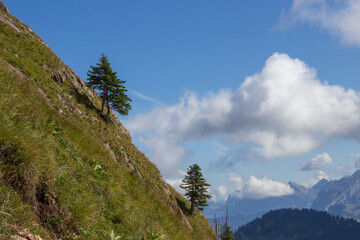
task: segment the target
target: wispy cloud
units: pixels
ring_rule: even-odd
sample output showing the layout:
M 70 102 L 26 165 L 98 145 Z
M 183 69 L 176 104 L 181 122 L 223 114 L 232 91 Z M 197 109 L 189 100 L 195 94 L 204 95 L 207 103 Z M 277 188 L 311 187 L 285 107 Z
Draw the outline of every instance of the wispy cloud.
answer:
M 302 184 L 306 187 L 311 187 L 317 183 L 321 180 L 324 179 L 329 180 L 329 177 L 324 171 L 320 170 L 316 170 L 315 172 L 314 170 L 313 176 L 310 178 L 308 182 L 303 182 Z
M 215 170 L 220 172 L 226 169 L 229 169 L 235 166 L 237 163 L 242 162 L 247 162 L 257 160 L 263 160 L 263 157 L 260 155 L 249 146 L 243 146 L 236 148 L 232 148 L 230 149 L 223 146 L 220 153 L 219 152 L 218 159 L 215 161 L 210 163 L 209 168 L 209 170 Z
M 360 0 L 345 0 L 341 1 L 327 0 L 293 0 L 292 6 L 289 11 L 283 11 L 280 18 L 280 25 L 292 25 L 298 22 L 305 22 L 319 27 L 328 31 L 332 34 L 339 37 L 344 44 L 360 46 Z
M 334 170 L 335 174 L 336 174 L 341 177 L 348 175 L 351 173 L 350 168 L 350 167 L 344 164 L 339 164 L 341 165 L 337 165 Z
M 164 104 L 160 101 L 150 97 L 144 95 L 138 92 L 133 90 L 129 90 L 129 92 L 137 96 L 138 97 L 151 102 L 155 103 L 159 105 L 163 105 Z

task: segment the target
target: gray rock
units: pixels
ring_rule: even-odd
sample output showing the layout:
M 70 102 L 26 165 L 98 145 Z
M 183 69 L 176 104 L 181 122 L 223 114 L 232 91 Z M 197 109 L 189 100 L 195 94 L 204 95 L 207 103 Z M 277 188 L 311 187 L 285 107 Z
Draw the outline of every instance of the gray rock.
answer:
M 359 209 L 360 205 L 360 169 L 353 174 L 354 175 L 344 177 L 339 180 L 335 180 L 331 181 L 319 192 L 317 197 L 313 203 L 311 207 L 317 210 L 324 210 L 330 213 L 347 217 L 353 217 L 357 219 L 360 219 Z

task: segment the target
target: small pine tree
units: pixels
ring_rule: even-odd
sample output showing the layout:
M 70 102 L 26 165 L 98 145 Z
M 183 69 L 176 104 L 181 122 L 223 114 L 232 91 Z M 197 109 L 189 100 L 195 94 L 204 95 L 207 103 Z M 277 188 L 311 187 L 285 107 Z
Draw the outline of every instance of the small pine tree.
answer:
M 231 240 L 233 236 L 233 231 L 232 231 L 230 226 L 228 224 L 228 210 L 227 208 L 226 220 L 225 224 L 222 227 L 222 231 L 220 239 L 223 240 Z
M 92 88 L 100 90 L 100 96 L 102 100 L 101 115 L 104 115 L 104 110 L 106 105 L 107 111 L 106 117 L 108 118 L 110 111 L 110 106 L 115 110 L 122 115 L 127 115 L 132 106 L 128 103 L 132 101 L 126 94 L 127 90 L 124 86 L 126 80 L 121 80 L 117 77 L 117 73 L 113 72 L 107 57 L 103 53 L 95 67 L 90 65 L 91 70 L 88 71 L 88 81 L 87 85 Z
M 213 196 L 207 194 L 209 185 L 203 177 L 202 172 L 201 174 L 201 169 L 198 164 L 193 164 L 193 165 L 189 167 L 180 187 L 186 190 L 185 196 L 187 196 L 191 204 L 190 215 L 193 215 L 195 206 L 198 210 L 202 211 L 204 206 L 208 206 L 207 201 L 209 199 Z

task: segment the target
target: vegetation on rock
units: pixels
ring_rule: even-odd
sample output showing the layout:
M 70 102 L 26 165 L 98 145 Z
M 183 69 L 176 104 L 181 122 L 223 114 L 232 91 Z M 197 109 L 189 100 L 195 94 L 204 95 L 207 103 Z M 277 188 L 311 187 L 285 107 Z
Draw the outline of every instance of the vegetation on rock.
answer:
M 132 144 L 130 135 L 113 113 L 109 114 L 108 121 L 104 121 L 97 113 L 102 104 L 102 99 L 53 53 L 31 29 L 5 11 L 0 10 L 0 202 L 0 239 L 9 239 L 23 229 L 44 239 L 108 239 L 111 230 L 126 237 L 150 239 L 149 231 L 164 235 L 164 239 L 213 239 L 215 234 L 205 217 L 196 210 L 192 216 L 187 216 L 182 213 L 190 209 L 190 203 L 163 180 L 157 167 L 152 163 Z

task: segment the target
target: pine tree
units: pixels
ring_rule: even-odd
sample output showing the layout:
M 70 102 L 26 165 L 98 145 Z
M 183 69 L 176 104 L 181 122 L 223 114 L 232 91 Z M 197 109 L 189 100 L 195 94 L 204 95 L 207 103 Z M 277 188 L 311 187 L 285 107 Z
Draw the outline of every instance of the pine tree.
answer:
M 228 210 L 227 208 L 226 221 L 225 223 L 222 227 L 221 240 L 231 240 L 233 236 L 233 230 L 232 232 L 231 228 L 228 224 Z
M 209 199 L 213 196 L 207 194 L 209 185 L 203 177 L 202 172 L 201 174 L 201 169 L 198 164 L 193 164 L 193 165 L 189 167 L 180 187 L 186 190 L 185 196 L 187 196 L 191 204 L 190 215 L 193 215 L 195 206 L 198 210 L 202 211 L 204 206 L 208 206 L 207 201 Z
M 98 89 L 102 100 L 102 104 L 100 112 L 104 116 L 104 110 L 106 105 L 107 111 L 106 118 L 108 118 L 110 113 L 110 106 L 115 110 L 122 115 L 127 115 L 132 106 L 128 103 L 132 101 L 126 94 L 127 90 L 124 86 L 126 80 L 121 80 L 117 77 L 117 73 L 113 72 L 107 57 L 103 53 L 96 66 L 89 66 L 92 68 L 87 72 L 88 77 L 88 81 L 87 85 L 94 89 Z

